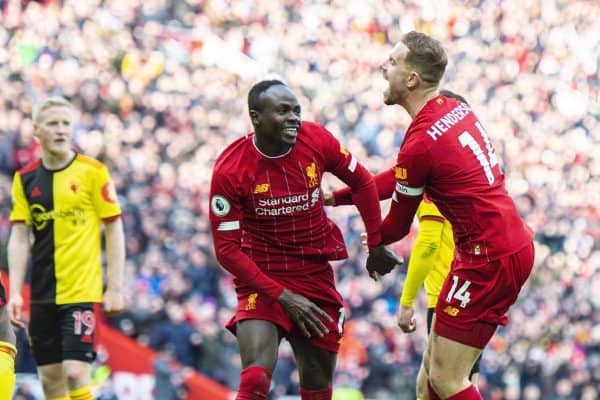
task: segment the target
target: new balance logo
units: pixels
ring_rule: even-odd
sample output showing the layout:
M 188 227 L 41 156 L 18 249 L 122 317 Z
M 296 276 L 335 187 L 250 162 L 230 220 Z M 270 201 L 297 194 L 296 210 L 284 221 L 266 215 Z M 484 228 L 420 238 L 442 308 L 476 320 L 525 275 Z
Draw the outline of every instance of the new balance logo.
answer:
M 31 192 L 31 197 L 39 197 L 43 194 L 42 193 L 38 186 L 35 186 Z
M 453 317 L 455 317 L 458 315 L 459 311 L 460 310 L 456 308 L 451 306 L 446 306 L 443 311 L 445 313 Z
M 255 194 L 265 193 L 269 191 L 269 185 L 268 183 L 265 183 L 261 184 L 257 184 L 253 192 Z

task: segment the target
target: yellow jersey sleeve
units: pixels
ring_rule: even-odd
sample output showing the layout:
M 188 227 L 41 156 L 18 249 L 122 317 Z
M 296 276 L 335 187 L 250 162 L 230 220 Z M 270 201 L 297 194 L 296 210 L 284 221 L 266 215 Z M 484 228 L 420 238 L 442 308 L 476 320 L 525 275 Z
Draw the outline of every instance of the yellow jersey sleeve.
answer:
M 405 280 L 400 300 L 401 305 L 409 307 L 413 305 L 415 299 L 419 289 L 423 284 L 428 274 L 435 265 L 438 258 L 444 224 L 444 218 L 434 205 L 422 200 L 416 213 L 419 220 L 419 230 L 410 257 Z
M 114 186 L 109 174 L 108 169 L 104 164 L 99 168 L 95 169 L 96 176 L 95 179 L 96 184 L 92 196 L 93 203 L 100 219 L 108 219 L 121 215 L 121 210 L 118 203 L 117 196 Z
M 428 200 L 423 200 L 420 205 L 417 211 L 417 216 L 420 222 L 425 219 L 431 219 L 438 220 L 442 223 L 445 219 L 445 218 L 434 203 Z
M 12 209 L 10 215 L 10 222 L 23 222 L 28 225 L 31 225 L 31 213 L 29 208 L 29 204 L 26 198 L 22 182 L 20 173 L 16 172 L 13 178 L 12 193 L 12 202 L 13 200 Z

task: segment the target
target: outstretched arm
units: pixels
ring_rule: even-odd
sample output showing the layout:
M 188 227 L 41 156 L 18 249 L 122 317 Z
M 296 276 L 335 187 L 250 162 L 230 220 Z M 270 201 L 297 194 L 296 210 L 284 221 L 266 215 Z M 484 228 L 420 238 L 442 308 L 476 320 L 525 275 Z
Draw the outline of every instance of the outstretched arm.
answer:
M 376 186 L 379 200 L 383 200 L 391 198 L 396 182 L 394 169 L 392 168 L 373 176 L 374 181 Z M 353 204 L 352 189 L 348 187 L 333 192 L 332 203 L 326 204 L 335 206 L 342 205 L 349 205 Z

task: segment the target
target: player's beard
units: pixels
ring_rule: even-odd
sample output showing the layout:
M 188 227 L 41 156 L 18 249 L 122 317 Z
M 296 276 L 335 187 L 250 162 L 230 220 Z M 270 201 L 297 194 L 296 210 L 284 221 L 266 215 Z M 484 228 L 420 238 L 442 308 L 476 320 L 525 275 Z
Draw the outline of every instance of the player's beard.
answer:
M 388 88 L 384 90 L 383 95 L 383 100 L 384 104 L 388 105 L 392 105 L 396 104 L 396 97 L 393 92 L 391 86 L 388 86 Z

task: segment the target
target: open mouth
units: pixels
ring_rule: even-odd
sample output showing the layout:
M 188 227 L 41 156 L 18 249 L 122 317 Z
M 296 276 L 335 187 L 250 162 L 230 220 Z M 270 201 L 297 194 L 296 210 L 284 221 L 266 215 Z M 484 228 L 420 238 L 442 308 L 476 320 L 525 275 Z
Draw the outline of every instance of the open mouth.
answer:
M 288 127 L 283 129 L 283 133 L 285 137 L 295 138 L 297 136 L 299 127 Z

